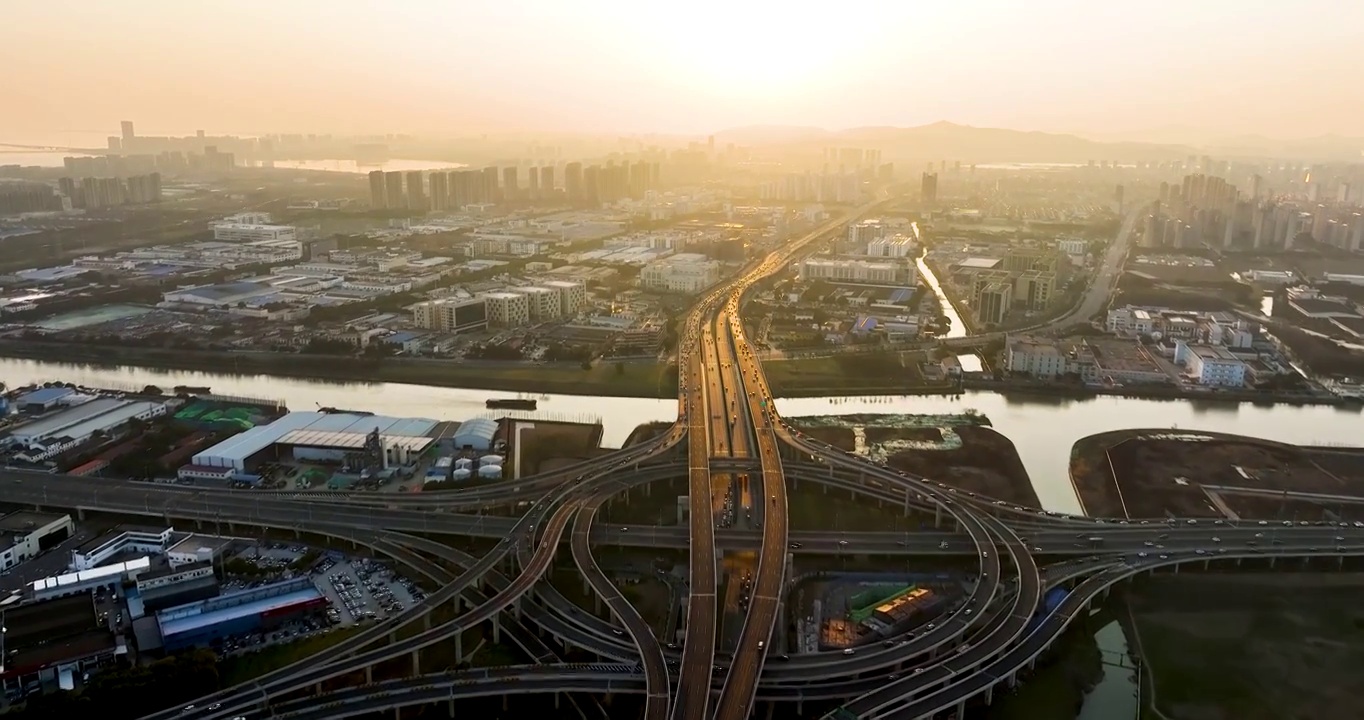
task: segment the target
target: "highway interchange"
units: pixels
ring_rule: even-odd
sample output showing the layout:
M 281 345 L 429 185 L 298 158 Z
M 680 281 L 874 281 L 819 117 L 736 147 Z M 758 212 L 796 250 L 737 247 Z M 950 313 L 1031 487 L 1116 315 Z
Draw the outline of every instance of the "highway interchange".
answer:
M 701 299 L 685 322 L 679 353 L 678 421 L 653 439 L 593 461 L 494 487 L 382 498 L 363 494 L 228 491 L 0 470 L 4 499 L 16 503 L 249 527 L 263 527 L 329 535 L 390 556 L 439 587 L 413 608 L 367 627 L 322 653 L 195 701 L 193 710 L 170 708 L 150 718 L 338 718 L 437 703 L 482 696 L 537 692 L 567 697 L 580 717 L 603 714 L 584 700 L 614 693 L 643 694 L 647 719 L 750 718 L 757 702 L 793 703 L 802 716 L 806 702 L 839 703 L 835 718 L 926 718 L 1013 685 L 1069 624 L 1113 585 L 1143 572 L 1176 571 L 1181 564 L 1240 563 L 1329 566 L 1364 554 L 1364 525 L 1165 518 L 1110 520 L 1069 516 L 1012 506 L 870 463 L 803 436 L 780 419 L 740 318 L 745 294 L 812 243 L 882 206 L 880 199 L 837 217 L 752 264 Z M 977 568 L 966 596 L 933 624 L 854 651 L 786 655 L 780 651 L 785 597 L 793 582 L 788 555 L 973 557 Z M 666 646 L 597 563 L 592 548 L 603 545 L 688 549 L 690 568 L 683 643 Z M 908 532 L 796 532 L 787 526 L 787 488 L 807 482 L 925 519 L 926 528 Z M 689 488 L 686 527 L 610 527 L 596 521 L 601 506 L 629 488 L 685 477 Z M 534 661 L 531 665 L 423 675 L 419 650 L 440 643 L 453 644 L 458 658 L 462 632 L 486 622 Z M 719 567 L 730 551 L 756 556 L 752 592 L 733 653 L 718 653 Z M 564 543 L 579 575 L 599 600 L 609 619 L 588 612 L 543 580 Z M 739 477 L 761 522 L 757 528 L 716 528 L 716 498 Z M 492 550 L 476 558 L 429 538 L 439 535 L 496 538 Z M 374 683 L 373 668 L 396 658 L 411 658 L 410 676 Z M 1043 594 L 1052 587 L 1071 588 L 1063 603 L 1047 614 L 1039 611 Z M 569 650 L 590 651 L 601 663 L 567 663 Z M 484 513 L 490 508 L 517 506 L 519 518 Z M 367 678 L 363 686 L 338 681 L 359 673 Z M 1103 274 L 1093 285 L 1108 288 L 1117 277 Z M 454 616 L 437 622 L 434 611 L 452 608 Z

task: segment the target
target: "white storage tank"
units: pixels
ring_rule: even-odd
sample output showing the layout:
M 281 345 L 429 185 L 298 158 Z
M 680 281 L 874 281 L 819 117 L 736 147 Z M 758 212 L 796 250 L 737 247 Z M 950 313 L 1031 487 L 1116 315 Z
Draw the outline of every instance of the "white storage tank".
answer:
M 495 465 L 500 466 L 503 462 L 503 457 L 495 454 L 490 454 L 480 457 L 479 462 L 480 466 L 488 466 Z
M 469 480 L 472 474 L 470 468 L 464 467 L 466 468 L 458 468 L 453 471 L 452 478 L 455 481 L 465 481 Z
M 502 475 L 502 467 L 499 465 L 490 465 L 482 465 L 478 471 L 479 479 L 492 480 L 500 479 Z
M 454 461 L 454 467 L 456 470 L 463 469 L 470 469 L 473 465 L 473 461 L 468 458 L 459 458 Z

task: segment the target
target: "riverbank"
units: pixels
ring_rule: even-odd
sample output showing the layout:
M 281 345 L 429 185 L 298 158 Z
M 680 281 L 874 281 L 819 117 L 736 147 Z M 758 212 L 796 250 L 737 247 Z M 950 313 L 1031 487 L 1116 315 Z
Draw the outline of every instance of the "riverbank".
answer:
M 599 362 L 586 370 L 576 363 L 551 364 L 470 362 L 416 358 L 389 358 L 375 359 L 344 356 L 258 352 L 217 352 L 0 340 L 0 357 L 7 357 L 118 368 L 134 366 L 160 370 L 204 371 L 244 376 L 262 375 L 341 382 L 382 382 L 543 394 L 589 395 L 614 397 L 675 398 L 677 389 L 676 367 L 655 362 Z
M 1238 404 L 1245 403 L 1264 406 L 1284 405 L 1301 406 L 1330 406 L 1350 408 L 1364 411 L 1364 404 L 1331 395 L 1311 395 L 1250 391 L 1217 390 L 1212 392 L 1196 391 L 1192 392 L 1171 386 L 1155 385 L 1136 385 L 1117 388 L 1098 388 L 1074 384 L 1020 379 L 997 380 L 983 377 L 964 377 L 961 384 L 964 389 L 984 390 L 996 392 L 1082 400 L 1105 396 L 1155 400 L 1184 401 L 1199 403 Z
M 1225 433 L 1172 429 L 1126 429 L 1086 436 L 1073 444 L 1070 461 L 1070 476 L 1085 513 L 1105 517 L 1152 518 L 1170 514 L 1185 517 L 1320 519 L 1328 515 L 1352 519 L 1364 516 L 1364 451 L 1346 448 L 1302 446 Z

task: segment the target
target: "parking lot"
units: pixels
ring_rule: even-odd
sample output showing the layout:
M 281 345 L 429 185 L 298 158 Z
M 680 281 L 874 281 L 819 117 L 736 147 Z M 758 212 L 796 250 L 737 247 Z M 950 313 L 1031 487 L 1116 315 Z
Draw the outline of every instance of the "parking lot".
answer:
M 228 592 L 272 583 L 307 572 L 320 592 L 328 599 L 329 606 L 324 613 L 293 620 L 277 628 L 228 638 L 215 646 L 222 656 L 258 651 L 272 645 L 288 643 L 327 632 L 333 628 L 367 620 L 380 620 L 400 613 L 420 600 L 424 594 L 410 580 L 397 574 L 385 563 L 367 558 L 350 557 L 336 551 L 322 551 L 298 544 L 264 543 L 237 555 L 234 560 L 246 562 L 255 572 L 232 576 L 223 583 L 222 590 Z M 300 561 L 316 558 L 311 568 L 301 567 Z
M 422 592 L 407 579 L 397 575 L 386 565 L 366 558 L 338 559 L 328 558 L 320 564 L 314 578 L 315 584 L 328 598 L 331 604 L 328 615 L 343 625 L 365 620 L 379 620 L 398 614 L 419 601 Z

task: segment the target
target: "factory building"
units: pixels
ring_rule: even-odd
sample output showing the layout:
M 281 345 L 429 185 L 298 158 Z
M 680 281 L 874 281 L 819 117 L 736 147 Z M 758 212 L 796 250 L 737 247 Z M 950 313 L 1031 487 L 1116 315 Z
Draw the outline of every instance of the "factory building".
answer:
M 28 462 L 41 462 L 88 441 L 96 433 L 110 435 L 116 429 L 133 420 L 145 420 L 165 414 L 167 410 L 165 404 L 147 401 L 131 401 L 108 398 L 101 398 L 85 402 L 14 428 L 4 442 L 23 449 L 17 457 Z
M 492 326 L 505 327 L 517 327 L 529 324 L 531 320 L 530 301 L 527 295 L 513 292 L 494 292 L 482 296 L 486 303 L 488 324 Z
M 119 655 L 127 654 L 127 648 L 106 622 L 100 620 L 92 597 L 88 594 L 19 605 L 6 610 L 4 638 L 5 652 L 4 662 L 0 664 L 0 684 L 7 695 L 13 696 L 23 691 L 35 691 L 48 682 L 64 688 L 74 687 L 74 676 L 114 661 Z
M 276 627 L 285 622 L 326 606 L 327 600 L 308 577 L 299 577 L 170 608 L 155 614 L 164 650 L 169 652 L 191 647 L 206 646 L 219 639 Z
M 33 511 L 16 511 L 0 518 L 0 571 L 7 572 L 21 563 L 59 544 L 71 535 L 74 529 L 70 516 L 65 514 L 45 513 Z
M 425 452 L 436 440 L 428 435 L 437 425 L 436 421 L 418 418 L 397 418 L 341 412 L 292 412 L 269 424 L 255 427 L 194 455 L 189 465 L 181 473 L 199 470 L 230 469 L 235 473 L 248 474 L 262 462 L 285 459 L 346 463 L 356 467 L 384 468 L 407 464 Z
M 472 449 L 478 451 L 486 451 L 492 448 L 499 426 L 496 420 L 488 418 L 475 418 L 460 424 L 453 437 L 453 444 L 456 449 Z

